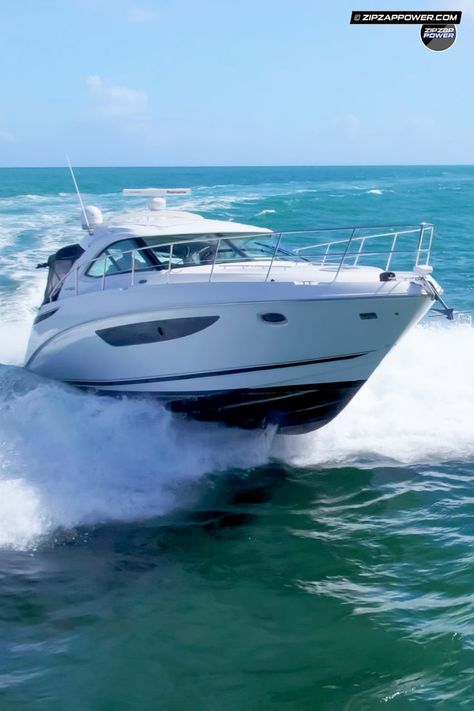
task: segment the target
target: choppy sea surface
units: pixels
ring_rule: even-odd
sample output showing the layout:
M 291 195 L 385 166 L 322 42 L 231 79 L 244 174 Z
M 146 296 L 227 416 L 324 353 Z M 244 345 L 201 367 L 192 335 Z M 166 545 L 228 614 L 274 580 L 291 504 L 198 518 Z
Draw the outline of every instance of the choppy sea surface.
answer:
M 474 709 L 474 332 L 467 317 L 474 309 L 474 167 L 285 168 L 79 169 L 76 174 L 86 200 L 108 213 L 128 206 L 120 194 L 122 187 L 190 186 L 194 193 L 179 203 L 204 215 L 268 226 L 280 230 L 359 224 L 434 222 L 437 229 L 432 260 L 449 304 L 465 314 L 452 324 L 430 316 L 398 345 L 348 407 L 334 422 L 316 433 L 291 438 L 178 421 L 155 404 L 95 398 L 28 374 L 21 367 L 27 336 L 44 284 L 45 273 L 33 268 L 59 246 L 78 240 L 80 215 L 66 169 L 0 169 L 0 711 L 257 710 Z

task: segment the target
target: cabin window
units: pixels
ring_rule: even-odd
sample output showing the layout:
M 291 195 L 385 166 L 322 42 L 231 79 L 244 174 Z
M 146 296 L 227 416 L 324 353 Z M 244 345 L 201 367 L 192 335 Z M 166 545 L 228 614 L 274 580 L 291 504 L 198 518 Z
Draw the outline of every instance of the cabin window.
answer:
M 108 344 L 116 347 L 149 344 L 171 340 L 191 335 L 203 330 L 216 322 L 220 316 L 198 316 L 136 323 L 96 330 L 97 335 Z
M 147 249 L 141 249 L 146 246 L 143 240 L 139 239 L 129 239 L 116 242 L 109 246 L 99 254 L 86 271 L 86 276 L 97 277 L 107 276 L 132 271 L 132 250 L 139 250 L 134 252 L 134 267 L 135 271 L 141 271 L 156 268 L 160 266 L 160 261 Z
M 264 321 L 268 323 L 275 324 L 282 324 L 287 323 L 287 318 L 283 314 L 274 312 L 269 312 L 260 315 L 260 318 Z

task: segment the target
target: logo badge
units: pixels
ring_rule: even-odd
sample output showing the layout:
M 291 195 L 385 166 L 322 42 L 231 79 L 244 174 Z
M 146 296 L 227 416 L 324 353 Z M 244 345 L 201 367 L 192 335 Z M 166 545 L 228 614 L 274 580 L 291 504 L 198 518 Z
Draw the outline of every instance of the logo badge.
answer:
M 451 47 L 454 43 L 456 39 L 456 27 L 452 24 L 446 24 L 428 25 L 424 24 L 421 29 L 421 39 L 425 46 L 434 51 L 442 51 Z

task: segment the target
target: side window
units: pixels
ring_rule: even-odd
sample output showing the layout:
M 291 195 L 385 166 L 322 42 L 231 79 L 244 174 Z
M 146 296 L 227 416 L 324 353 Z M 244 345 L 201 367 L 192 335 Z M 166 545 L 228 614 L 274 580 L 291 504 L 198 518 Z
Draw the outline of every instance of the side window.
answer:
M 140 249 L 142 245 L 133 239 L 128 239 L 117 242 L 111 245 L 104 250 L 89 267 L 86 272 L 86 276 L 98 277 L 107 276 L 119 273 L 128 272 L 132 271 L 132 255 L 131 250 Z M 137 251 L 135 254 L 135 263 L 134 267 L 136 271 L 152 268 L 156 265 L 145 251 Z

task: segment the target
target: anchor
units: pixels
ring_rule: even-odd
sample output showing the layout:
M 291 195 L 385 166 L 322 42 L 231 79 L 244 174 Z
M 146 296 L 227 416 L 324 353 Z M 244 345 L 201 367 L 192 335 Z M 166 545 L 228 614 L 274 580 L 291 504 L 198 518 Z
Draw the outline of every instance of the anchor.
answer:
M 416 279 L 422 283 L 425 288 L 441 306 L 441 308 L 433 308 L 432 310 L 447 318 L 450 321 L 454 321 L 454 309 L 449 307 L 442 297 L 433 283 L 428 278 L 428 274 L 431 274 L 432 269 L 429 265 L 423 266 L 419 265 L 414 269 L 419 275 Z

